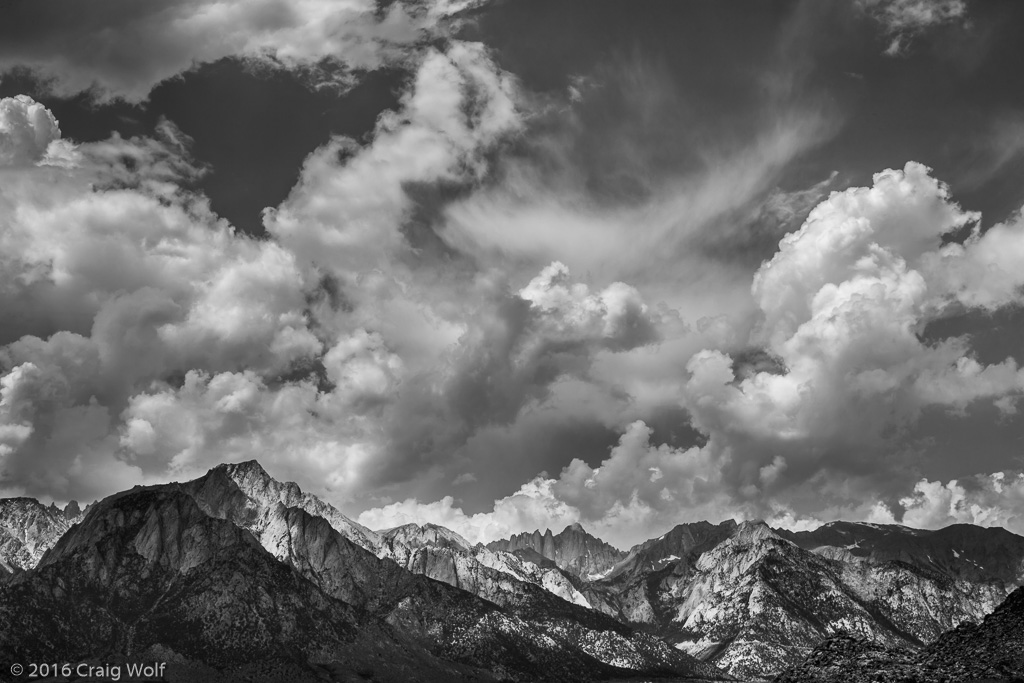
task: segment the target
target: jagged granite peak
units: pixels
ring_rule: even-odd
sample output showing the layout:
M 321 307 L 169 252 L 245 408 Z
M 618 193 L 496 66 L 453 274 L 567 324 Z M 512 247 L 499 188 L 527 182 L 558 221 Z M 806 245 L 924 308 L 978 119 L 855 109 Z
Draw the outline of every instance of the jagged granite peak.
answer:
M 80 517 L 80 510 L 76 515 L 77 503 L 70 504 L 63 510 L 52 504 L 47 506 L 32 498 L 19 497 L 0 499 L 0 568 L 6 568 L 6 573 L 16 573 L 36 566 L 44 554 Z
M 512 552 L 529 549 L 553 561 L 561 568 L 583 578 L 595 577 L 608 571 L 624 558 L 626 554 L 587 532 L 579 523 L 574 523 L 556 535 L 548 528 L 542 535 L 539 530 L 517 534 L 509 538 L 492 542 L 486 545 L 489 550 Z
M 933 531 L 912 528 L 900 525 L 886 525 L 857 522 L 831 522 L 811 531 L 793 532 L 777 530 L 779 534 L 805 548 L 821 553 L 834 553 L 840 548 L 853 557 L 868 558 L 877 562 L 900 561 L 954 578 L 979 582 L 995 580 L 1018 585 L 1024 582 L 1024 537 L 1001 528 L 991 528 L 965 524 L 957 524 Z
M 535 554 L 546 566 L 541 566 L 511 553 L 490 550 L 481 544 L 473 546 L 462 536 L 443 526 L 428 523 L 423 525 L 409 524 L 379 532 L 383 540 L 380 556 L 393 560 L 408 570 L 449 584 L 501 605 L 520 605 L 531 589 L 520 584 L 531 584 L 571 603 L 588 608 L 592 606 L 574 583 L 574 577 L 561 570 L 553 562 Z
M 437 659 L 383 622 L 328 596 L 321 589 L 269 555 L 248 532 L 226 520 L 209 517 L 180 487 L 169 485 L 135 490 L 105 499 L 53 547 L 38 567 L 16 577 L 0 588 L 0 637 L 6 654 L 18 661 L 151 661 L 169 662 L 173 680 L 315 681 L 331 670 L 346 681 L 360 672 L 372 672 L 380 680 L 404 680 L 416 674 L 430 681 L 458 680 L 469 672 L 464 667 Z
M 779 683 L 865 683 L 877 681 L 899 681 L 903 683 L 945 683 L 951 681 L 1024 681 L 1024 588 L 1018 588 L 979 623 L 965 622 L 944 634 L 921 650 L 887 647 L 871 639 L 843 634 L 823 642 L 804 660 L 781 673 L 775 680 Z
M 353 521 L 332 506 L 316 496 L 305 492 L 294 482 L 280 482 L 275 479 L 255 459 L 243 462 L 224 464 L 215 467 L 211 472 L 222 471 L 251 499 L 264 507 L 279 502 L 287 507 L 295 507 L 303 509 L 313 515 L 324 518 L 336 529 L 358 545 L 374 553 L 380 549 L 381 539 L 378 534 Z
M 77 500 L 72 500 L 67 503 L 62 511 L 65 518 L 69 520 L 73 520 L 82 515 L 82 510 Z

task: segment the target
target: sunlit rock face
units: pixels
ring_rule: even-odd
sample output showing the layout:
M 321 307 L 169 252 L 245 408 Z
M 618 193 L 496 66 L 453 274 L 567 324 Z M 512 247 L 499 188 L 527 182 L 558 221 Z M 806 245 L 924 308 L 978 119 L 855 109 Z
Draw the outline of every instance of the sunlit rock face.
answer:
M 272 507 L 276 502 L 288 507 L 301 509 L 314 516 L 320 517 L 328 521 L 331 526 L 357 545 L 375 553 L 380 549 L 381 538 L 374 532 L 349 519 L 334 507 L 315 496 L 304 492 L 293 482 L 281 483 L 272 478 L 256 460 L 236 464 L 229 464 L 221 466 L 225 475 L 233 481 L 245 495 L 261 508 Z
M 4 574 L 12 574 L 36 566 L 42 557 L 82 515 L 78 502 L 72 501 L 62 510 L 53 505 L 45 506 L 31 498 L 0 499 L 0 578 Z
M 409 524 L 382 532 L 383 542 L 381 556 L 392 559 L 408 570 L 468 591 L 498 604 L 515 604 L 524 600 L 522 584 L 530 584 L 571 603 L 585 607 L 592 607 L 586 597 L 576 588 L 571 577 L 555 566 L 540 566 L 508 552 L 495 552 L 481 545 L 473 547 L 468 541 L 451 530 L 432 524 L 421 525 Z

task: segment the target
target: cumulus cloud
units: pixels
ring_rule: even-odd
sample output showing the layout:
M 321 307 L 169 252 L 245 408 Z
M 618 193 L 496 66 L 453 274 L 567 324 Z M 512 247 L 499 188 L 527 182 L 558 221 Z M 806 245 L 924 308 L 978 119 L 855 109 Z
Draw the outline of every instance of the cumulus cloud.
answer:
M 590 294 L 588 287 L 583 283 L 571 284 L 569 270 L 563 263 L 557 261 L 544 269 L 519 292 L 520 298 L 529 303 L 532 309 L 542 312 L 542 323 L 545 338 L 567 342 L 582 338 L 601 339 L 611 349 L 627 349 L 655 341 L 656 331 L 647 307 L 636 289 L 622 282 L 616 282 L 597 294 Z
M 1024 391 L 1024 374 L 1012 358 L 985 366 L 972 354 L 967 337 L 924 342 L 920 333 L 929 322 L 965 308 L 991 310 L 1020 302 L 1024 279 L 1013 266 L 1024 237 L 1019 218 L 982 231 L 978 214 L 962 210 L 925 166 L 911 162 L 904 169 L 877 173 L 872 186 L 835 192 L 811 211 L 803 226 L 780 241 L 778 252 L 755 273 L 751 289 L 760 319 L 744 352 L 694 348 L 684 359 L 680 395 L 694 426 L 707 437 L 706 445 L 683 450 L 650 443 L 651 432 L 641 421 L 628 426 L 610 456 L 598 468 L 576 459 L 555 478 L 539 477 L 531 485 L 539 516 L 555 509 L 558 521 L 580 519 L 624 543 L 687 518 L 761 517 L 795 528 L 835 518 L 883 520 L 899 517 L 901 504 L 907 509 L 905 522 L 925 522 L 936 496 L 960 495 L 954 485 L 922 484 L 908 495 L 919 475 L 900 453 L 900 438 L 927 406 L 947 410 L 954 416 L 976 401 L 990 401 L 1006 413 Z M 556 284 L 562 272 L 556 263 L 524 289 L 524 296 L 554 310 L 579 311 L 585 292 Z M 472 538 L 498 528 L 519 532 L 541 519 L 504 517 L 502 500 L 497 501 L 493 511 L 462 518 L 452 511 L 461 531 Z M 957 519 L 993 520 L 1001 502 L 992 495 L 977 509 L 954 505 Z M 967 241 L 942 245 L 942 236 L 975 227 Z M 408 501 L 392 509 L 413 510 L 416 501 Z
M 618 281 L 594 290 L 571 281 L 566 267 L 556 263 L 519 290 L 503 275 L 448 255 L 449 270 L 414 247 L 405 229 L 412 207 L 410 184 L 476 183 L 487 171 L 486 154 L 521 127 L 514 83 L 478 44 L 452 43 L 446 51 L 427 50 L 397 111 L 384 113 L 369 145 L 335 139 L 311 155 L 290 198 L 265 216 L 271 240 L 255 240 L 234 232 L 190 187 L 205 172 L 188 158 L 189 141 L 167 121 L 158 126 L 158 136 L 75 145 L 63 140 L 44 162 L 9 172 L 0 192 L 3 213 L 0 342 L 0 370 L 13 386 L 4 422 L 4 478 L 31 492 L 87 499 L 105 491 L 66 475 L 68 458 L 111 463 L 145 480 L 190 475 L 225 459 L 258 457 L 301 481 L 314 481 L 341 501 L 414 479 L 453 478 L 451 458 L 480 427 L 511 422 L 530 401 L 543 400 L 553 383 L 564 377 L 585 377 L 596 353 L 630 350 L 655 341 L 660 322 L 635 289 Z M 31 482 L 32 473 L 63 473 L 59 488 Z
M 271 390 L 263 379 L 252 371 L 212 374 L 190 369 L 179 389 L 168 386 L 133 396 L 125 410 L 119 434 L 120 453 L 125 461 L 166 476 L 192 477 L 220 462 L 256 458 L 281 476 L 317 482 L 317 487 L 334 495 L 336 500 L 348 500 L 364 481 L 364 470 L 374 453 L 369 424 L 352 414 L 344 396 L 320 391 L 312 381 L 293 382 Z
M 953 524 L 974 524 L 984 526 L 1000 526 L 1019 534 L 1024 532 L 1024 473 L 997 472 L 989 475 L 978 475 L 945 483 L 923 479 L 916 483 L 912 492 L 898 501 L 904 510 L 901 520 L 903 524 L 921 528 L 939 528 Z
M 51 142 L 61 138 L 58 123 L 50 111 L 27 96 L 20 95 L 15 97 L 0 99 L 0 167 L 8 167 L 36 163 L 42 160 Z
M 122 413 L 134 395 L 154 382 L 174 381 L 190 370 L 216 373 L 246 368 L 260 376 L 275 377 L 297 362 L 320 354 L 324 345 L 310 330 L 303 312 L 307 298 L 305 277 L 292 255 L 277 245 L 240 236 L 210 211 L 205 200 L 185 189 L 200 172 L 187 158 L 187 142 L 169 123 L 160 125 L 160 139 L 121 139 L 77 146 L 57 138 L 58 128 L 51 114 L 24 97 L 0 102 L 3 112 L 18 111 L 42 133 L 19 147 L 22 160 L 36 164 L 0 169 L 0 312 L 0 372 L 4 377 L 2 478 L 26 493 L 89 499 L 165 471 L 151 461 L 142 466 L 123 456 L 117 435 Z
M 685 403 L 691 411 L 695 426 L 710 437 L 709 446 L 719 452 L 727 480 L 742 499 L 792 495 L 786 491 L 826 470 L 865 480 L 864 491 L 906 480 L 900 459 L 889 458 L 897 437 L 929 404 L 959 411 L 973 401 L 1019 395 L 1024 388 L 1024 378 L 1012 357 L 987 367 L 973 357 L 966 338 L 950 338 L 928 345 L 919 338 L 924 325 L 958 306 L 995 308 L 1019 300 L 1020 277 L 1008 264 L 1024 235 L 1015 225 L 997 226 L 982 234 L 979 229 L 966 243 L 941 246 L 941 236 L 979 222 L 979 215 L 961 210 L 949 197 L 948 189 L 919 164 L 909 163 L 904 170 L 877 173 L 873 187 L 839 191 L 813 209 L 802 228 L 781 240 L 778 253 L 755 273 L 752 291 L 764 318 L 753 338 L 779 362 L 774 368 L 737 376 L 733 357 L 716 349 L 702 350 L 689 360 Z M 855 499 L 855 489 L 842 494 Z
M 345 81 L 350 70 L 374 69 L 403 58 L 408 45 L 427 41 L 448 17 L 476 3 L 471 0 L 445 0 L 419 5 L 398 2 L 381 11 L 373 0 L 249 0 L 163 0 L 143 3 L 115 0 L 87 8 L 54 0 L 25 3 L 0 28 L 0 71 L 26 66 L 38 72 L 59 97 L 90 90 L 100 99 L 121 98 L 131 101 L 144 100 L 154 85 L 200 64 L 231 56 L 241 56 L 291 67 L 315 68 L 324 60 L 332 60 L 329 76 Z

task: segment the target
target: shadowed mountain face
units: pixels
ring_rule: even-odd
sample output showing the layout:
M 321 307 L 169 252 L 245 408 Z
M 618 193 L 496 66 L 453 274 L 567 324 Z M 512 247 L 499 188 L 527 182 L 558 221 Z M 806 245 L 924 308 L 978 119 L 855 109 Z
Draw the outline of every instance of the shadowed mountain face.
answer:
M 937 683 L 941 681 L 1024 681 L 1024 588 L 1018 588 L 991 614 L 979 624 L 966 623 L 944 634 L 934 642 L 917 652 L 902 648 L 887 648 L 865 639 L 847 636 L 831 639 L 820 645 L 802 662 L 788 669 L 775 679 L 779 683 L 858 683 L 872 681 L 904 681 L 908 683 Z
M 975 581 L 997 580 L 1013 584 L 1024 583 L 1024 538 L 1000 528 L 985 528 L 964 524 L 954 525 L 935 531 L 920 530 L 897 525 L 878 525 L 862 523 L 832 522 L 812 531 L 796 532 L 777 531 L 780 535 L 809 550 L 843 549 L 855 558 L 868 558 L 877 562 L 902 562 L 956 579 Z

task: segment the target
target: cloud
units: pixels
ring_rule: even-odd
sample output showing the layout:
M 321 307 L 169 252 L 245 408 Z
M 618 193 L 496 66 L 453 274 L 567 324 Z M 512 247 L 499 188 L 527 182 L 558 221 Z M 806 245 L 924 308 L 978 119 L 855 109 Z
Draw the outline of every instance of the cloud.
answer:
M 989 475 L 978 475 L 945 483 L 922 479 L 914 485 L 913 492 L 899 500 L 904 510 L 901 520 L 903 524 L 920 528 L 940 528 L 953 524 L 974 524 L 984 526 L 999 526 L 1019 534 L 1024 531 L 1024 473 L 997 472 Z
M 414 205 L 406 189 L 413 184 L 467 183 L 479 179 L 486 169 L 485 153 L 522 126 L 516 104 L 516 85 L 510 75 L 498 69 L 482 44 L 454 42 L 446 52 L 427 50 L 397 111 L 384 112 L 378 120 L 372 144 L 361 148 L 347 138 L 336 138 L 306 159 L 299 182 L 281 206 L 266 212 L 264 220 L 267 230 L 289 249 L 346 280 L 375 269 L 388 269 L 413 252 L 401 230 Z
M 904 52 L 909 42 L 914 36 L 934 27 L 964 20 L 967 14 L 967 3 L 963 0 L 857 0 L 858 6 L 881 25 L 891 40 L 885 52 L 888 56 L 895 56 Z
M 383 114 L 370 144 L 334 140 L 311 155 L 290 198 L 266 215 L 270 241 L 242 236 L 211 212 L 205 199 L 189 189 L 205 171 L 189 159 L 189 140 L 165 121 L 154 138 L 121 139 L 78 145 L 52 139 L 43 163 L 10 172 L 0 194 L 3 209 L 0 374 L 62 389 L 30 413 L 12 407 L 6 416 L 4 478 L 30 492 L 87 499 L 98 494 L 77 476 L 52 489 L 31 478 L 31 472 L 63 472 L 76 451 L 90 462 L 116 461 L 145 480 L 186 476 L 223 460 L 257 457 L 346 501 L 401 484 L 449 475 L 455 454 L 478 429 L 511 422 L 531 401 L 543 401 L 553 383 L 564 377 L 585 377 L 596 353 L 628 351 L 656 340 L 660 322 L 635 289 L 619 281 L 597 289 L 571 282 L 567 269 L 558 263 L 518 290 L 499 271 L 479 270 L 456 254 L 420 253 L 406 229 L 414 204 L 409 187 L 478 182 L 488 169 L 487 155 L 521 126 L 515 84 L 478 44 L 452 43 L 445 52 L 426 50 L 398 111 Z M 69 449 L 56 435 L 79 433 L 81 448 Z M 82 411 L 95 415 L 87 431 Z
M 650 444 L 651 429 L 638 420 L 628 426 L 607 458 L 595 468 L 576 458 L 555 478 L 539 476 L 523 485 L 511 495 L 495 501 L 492 511 L 466 515 L 450 496 L 433 503 L 422 504 L 411 499 L 366 511 L 359 516 L 360 523 L 376 528 L 399 525 L 415 518 L 449 526 L 472 541 L 485 542 L 524 531 L 548 528 L 557 530 L 578 520 L 609 542 L 624 547 L 666 530 L 684 519 L 720 519 L 742 514 L 722 492 L 719 469 L 708 453 L 699 448 L 675 449 Z
M 59 97 L 90 90 L 100 99 L 122 98 L 134 102 L 144 100 L 154 85 L 201 64 L 234 55 L 296 68 L 316 69 L 324 60 L 331 60 L 330 68 L 320 76 L 349 81 L 351 70 L 365 70 L 402 60 L 409 44 L 424 43 L 451 15 L 477 3 L 460 0 L 443 0 L 420 6 L 395 2 L 383 11 L 371 0 L 163 0 L 141 3 L 119 0 L 105 0 L 87 8 L 51 0 L 24 3 L 0 28 L 0 72 L 22 66 L 35 70 Z
M 967 338 L 947 338 L 928 344 L 919 336 L 927 323 L 965 308 L 991 310 L 1020 303 L 1024 284 L 1017 268 L 1024 239 L 1021 218 L 982 231 L 978 214 L 962 210 L 925 166 L 911 162 L 903 169 L 877 173 L 872 186 L 834 192 L 811 211 L 801 228 L 782 239 L 774 257 L 763 264 L 753 278 L 752 293 L 761 315 L 746 351 L 729 353 L 719 348 L 696 349 L 686 358 L 680 398 L 696 428 L 707 437 L 706 445 L 681 450 L 651 443 L 651 430 L 641 421 L 628 426 L 610 455 L 597 468 L 575 459 L 554 478 L 540 477 L 531 482 L 525 509 L 537 512 L 514 517 L 505 508 L 524 493 L 497 500 L 492 511 L 461 518 L 455 508 L 448 512 L 469 538 L 546 526 L 543 514 L 552 514 L 557 522 L 581 520 L 624 544 L 685 519 L 762 516 L 793 528 L 838 518 L 882 520 L 898 518 L 903 505 L 906 523 L 937 524 L 936 504 L 951 519 L 998 523 L 1001 501 L 993 484 L 915 484 L 921 476 L 901 439 L 926 406 L 947 410 L 953 418 L 973 402 L 990 401 L 1006 413 L 1024 391 L 1024 374 L 1012 358 L 985 366 L 973 356 Z M 571 288 L 554 286 L 561 269 L 553 265 L 523 291 L 546 305 L 570 311 Z M 942 236 L 975 227 L 965 242 L 942 245 Z M 408 515 L 416 500 L 398 506 Z
M 50 111 L 27 96 L 21 95 L 11 98 L 0 99 L 0 167 L 7 167 L 34 164 L 42 160 L 51 142 L 61 138 L 58 123 Z
M 625 283 L 615 282 L 598 294 L 590 294 L 588 287 L 581 283 L 573 285 L 569 282 L 569 269 L 563 264 L 556 261 L 544 269 L 519 292 L 519 297 L 530 303 L 531 309 L 542 312 L 544 337 L 565 343 L 584 338 L 600 339 L 612 350 L 630 349 L 652 342 L 656 339 L 656 330 L 638 291 Z
M 374 456 L 372 428 L 346 400 L 346 394 L 321 393 L 311 381 L 293 382 L 271 390 L 263 379 L 251 371 L 211 374 L 191 369 L 178 389 L 167 386 L 133 396 L 122 416 L 123 424 L 119 431 L 120 455 L 128 462 L 165 476 L 192 477 L 220 462 L 238 461 L 255 457 L 280 476 L 318 482 L 318 489 L 330 492 L 336 500 L 349 500 L 363 483 L 367 461 Z
M 642 202 L 624 202 L 608 206 L 582 192 L 569 169 L 564 177 L 552 177 L 545 164 L 512 160 L 501 183 L 454 204 L 447 209 L 441 235 L 452 246 L 491 262 L 562 262 L 572 269 L 611 279 L 646 280 L 645 273 L 666 275 L 670 264 L 683 260 L 686 267 L 677 267 L 676 276 L 712 276 L 710 265 L 695 257 L 712 233 L 719 241 L 730 236 L 731 216 L 761 197 L 783 165 L 824 138 L 829 125 L 816 112 L 796 112 L 768 125 L 759 136 L 732 152 L 705 152 L 713 156 L 703 168 L 656 181 Z M 714 263 L 719 269 L 728 268 L 728 263 Z
M 33 120 L 44 133 L 21 159 L 37 163 L 0 169 L 0 356 L 0 372 L 5 384 L 0 430 L 4 435 L 2 475 L 5 486 L 30 494 L 88 500 L 165 471 L 150 461 L 143 466 L 126 458 L 117 441 L 121 415 L 134 395 L 156 383 L 174 382 L 191 370 L 218 373 L 244 369 L 270 379 L 290 370 L 293 364 L 321 354 L 323 346 L 303 315 L 307 300 L 306 281 L 293 256 L 278 245 L 240 236 L 210 211 L 205 200 L 186 188 L 202 171 L 187 158 L 188 141 L 167 122 L 159 126 L 159 139 L 123 139 L 117 136 L 100 143 L 77 145 L 59 139 L 53 116 L 25 98 L 3 99 L 3 111 L 30 112 L 17 121 Z
M 979 215 L 963 211 L 950 200 L 948 189 L 919 164 L 908 163 L 904 170 L 876 174 L 873 187 L 836 192 L 812 210 L 802 228 L 783 239 L 775 256 L 755 273 L 752 290 L 763 318 L 752 339 L 778 360 L 774 367 L 738 376 L 734 358 L 716 349 L 703 350 L 689 359 L 685 404 L 724 466 L 724 480 L 742 500 L 791 499 L 797 487 L 823 475 L 859 479 L 862 491 L 900 485 L 908 476 L 903 460 L 891 456 L 900 436 L 927 405 L 958 411 L 975 401 L 1019 395 L 1024 389 L 1024 376 L 1012 358 L 986 367 L 973 358 L 966 338 L 950 338 L 928 345 L 918 337 L 925 324 L 960 306 L 996 308 L 1020 300 L 1020 279 L 1010 264 L 1024 237 L 1018 225 L 1002 225 L 972 236 L 964 245 L 941 246 L 941 236 L 977 223 Z M 858 494 L 855 486 L 840 494 L 854 499 Z

